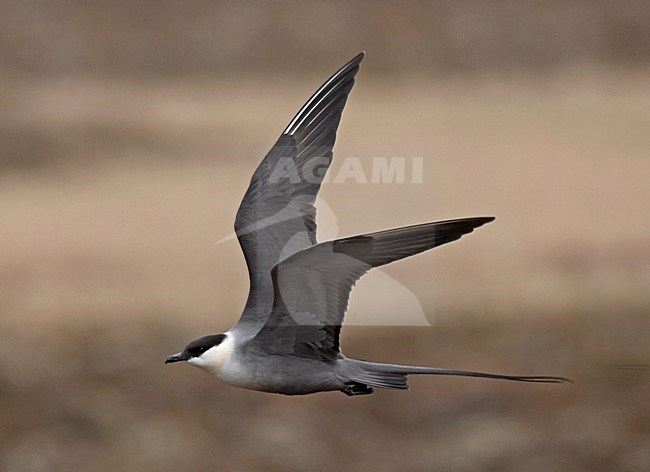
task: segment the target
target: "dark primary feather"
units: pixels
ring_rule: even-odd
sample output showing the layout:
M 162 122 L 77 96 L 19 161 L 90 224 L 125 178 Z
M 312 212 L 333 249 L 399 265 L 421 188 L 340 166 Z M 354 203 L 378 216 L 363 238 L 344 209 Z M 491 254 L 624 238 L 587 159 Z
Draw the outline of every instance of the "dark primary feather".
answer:
M 255 339 L 266 352 L 277 354 L 289 354 L 312 358 L 336 359 L 339 355 L 339 334 L 352 288 L 358 279 L 369 270 L 455 240 L 494 219 L 490 217 L 478 217 L 430 223 L 346 238 L 318 244 L 297 253 L 281 262 L 273 269 L 274 297 L 273 310 L 268 320 Z
M 234 329 L 250 334 L 257 332 L 265 322 L 271 309 L 273 300 L 273 287 L 270 270 L 283 259 L 316 243 L 315 200 L 321 184 L 332 158 L 332 150 L 336 137 L 336 133 L 348 95 L 354 84 L 354 78 L 365 55 L 361 53 L 346 64 L 323 84 L 300 110 L 255 171 L 237 214 L 235 224 L 235 230 L 247 263 L 250 281 L 250 290 L 244 313 Z

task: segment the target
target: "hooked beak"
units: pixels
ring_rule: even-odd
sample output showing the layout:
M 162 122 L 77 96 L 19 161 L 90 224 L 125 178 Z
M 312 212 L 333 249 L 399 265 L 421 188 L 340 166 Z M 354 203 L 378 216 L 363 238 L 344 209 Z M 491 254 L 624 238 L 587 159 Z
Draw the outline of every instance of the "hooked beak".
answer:
M 168 356 L 165 360 L 165 364 L 179 362 L 188 360 L 188 357 L 186 356 L 181 352 Z

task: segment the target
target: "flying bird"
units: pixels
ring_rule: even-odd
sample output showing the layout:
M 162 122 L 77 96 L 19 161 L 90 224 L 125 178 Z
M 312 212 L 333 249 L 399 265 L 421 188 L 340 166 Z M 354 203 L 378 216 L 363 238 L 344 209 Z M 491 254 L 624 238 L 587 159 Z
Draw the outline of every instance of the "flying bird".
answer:
M 450 375 L 532 382 L 563 382 L 568 380 L 560 377 L 504 375 L 436 368 L 375 363 L 348 358 L 341 351 L 339 337 L 351 290 L 356 282 L 370 270 L 456 240 L 495 219 L 491 217 L 474 217 L 421 224 L 317 243 L 315 199 L 333 156 L 332 152 L 341 115 L 365 55 L 363 51 L 343 66 L 322 85 L 300 109 L 254 172 L 236 216 L 234 228 L 246 260 L 250 281 L 250 290 L 241 318 L 227 333 L 204 336 L 191 342 L 180 352 L 166 358 L 165 363 L 185 362 L 209 372 L 226 383 L 253 390 L 290 395 L 297 395 L 328 391 L 340 391 L 350 396 L 371 394 L 374 387 L 390 389 L 408 389 L 407 376 L 413 374 Z

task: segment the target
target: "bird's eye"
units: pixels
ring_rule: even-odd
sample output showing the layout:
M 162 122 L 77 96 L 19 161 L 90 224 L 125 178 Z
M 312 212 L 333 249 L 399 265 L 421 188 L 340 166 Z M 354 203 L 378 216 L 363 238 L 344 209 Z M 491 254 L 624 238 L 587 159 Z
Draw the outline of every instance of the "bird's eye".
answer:
M 208 349 L 204 346 L 197 346 L 199 347 L 195 347 L 189 350 L 189 354 L 193 357 L 198 357 L 206 351 Z

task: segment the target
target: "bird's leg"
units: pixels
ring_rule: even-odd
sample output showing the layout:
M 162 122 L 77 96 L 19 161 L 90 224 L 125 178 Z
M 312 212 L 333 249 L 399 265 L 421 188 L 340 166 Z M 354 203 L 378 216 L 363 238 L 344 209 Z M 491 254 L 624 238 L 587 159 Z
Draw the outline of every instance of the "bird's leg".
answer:
M 373 388 L 367 385 L 358 383 L 351 383 L 346 386 L 342 391 L 344 393 L 349 396 L 362 395 L 367 395 L 373 393 Z

